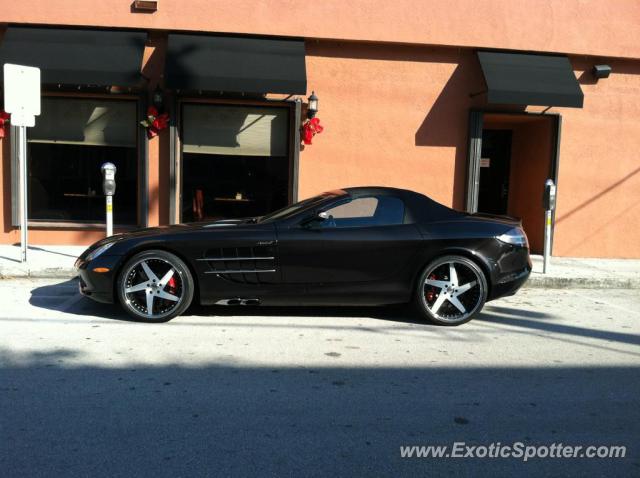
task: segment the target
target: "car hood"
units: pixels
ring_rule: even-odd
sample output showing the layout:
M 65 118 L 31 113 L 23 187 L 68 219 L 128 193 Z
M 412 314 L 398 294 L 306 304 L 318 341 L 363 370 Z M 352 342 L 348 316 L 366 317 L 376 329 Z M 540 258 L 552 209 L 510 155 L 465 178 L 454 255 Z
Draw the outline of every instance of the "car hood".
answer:
M 142 237 L 150 237 L 175 233 L 189 232 L 198 230 L 219 228 L 253 225 L 254 218 L 244 218 L 240 219 L 228 219 L 213 221 L 188 223 L 171 225 L 159 226 L 144 228 L 115 235 L 110 239 L 124 239 Z
M 124 242 L 129 240 L 144 239 L 149 239 L 158 236 L 187 233 L 195 231 L 220 229 L 241 226 L 253 226 L 256 218 L 244 218 L 240 219 L 229 219 L 214 221 L 168 225 L 144 228 L 116 234 L 112 236 L 99 240 L 90 246 L 81 254 L 80 258 L 86 257 L 88 253 L 104 244 L 112 242 Z

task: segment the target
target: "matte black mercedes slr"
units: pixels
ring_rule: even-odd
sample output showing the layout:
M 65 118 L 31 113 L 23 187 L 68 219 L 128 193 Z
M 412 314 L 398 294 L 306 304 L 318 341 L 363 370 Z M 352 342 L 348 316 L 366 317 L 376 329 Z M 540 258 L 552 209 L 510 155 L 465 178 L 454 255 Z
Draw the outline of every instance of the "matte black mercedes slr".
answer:
M 117 300 L 134 319 L 152 322 L 166 321 L 184 312 L 195 298 L 200 304 L 249 305 L 379 305 L 414 302 L 422 317 L 439 324 L 457 325 L 468 321 L 478 314 L 486 301 L 515 293 L 528 278 L 531 268 L 527 238 L 518 220 L 506 217 L 457 212 L 415 192 L 384 187 L 363 187 L 332 191 L 307 199 L 265 216 L 149 228 L 106 238 L 89 247 L 76 261 L 82 294 L 98 301 L 111 303 Z

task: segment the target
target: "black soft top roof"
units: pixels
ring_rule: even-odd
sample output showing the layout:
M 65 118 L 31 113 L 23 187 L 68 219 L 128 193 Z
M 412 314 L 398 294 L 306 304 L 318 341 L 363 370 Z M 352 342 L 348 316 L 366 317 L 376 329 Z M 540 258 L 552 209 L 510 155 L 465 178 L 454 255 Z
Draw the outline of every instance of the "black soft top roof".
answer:
M 377 186 L 368 186 L 366 187 L 358 187 L 346 188 L 339 190 L 354 197 L 373 195 L 387 195 L 401 197 L 404 201 L 411 214 L 412 222 L 431 222 L 452 219 L 459 217 L 464 214 L 439 203 L 424 195 L 413 191 L 397 188 Z

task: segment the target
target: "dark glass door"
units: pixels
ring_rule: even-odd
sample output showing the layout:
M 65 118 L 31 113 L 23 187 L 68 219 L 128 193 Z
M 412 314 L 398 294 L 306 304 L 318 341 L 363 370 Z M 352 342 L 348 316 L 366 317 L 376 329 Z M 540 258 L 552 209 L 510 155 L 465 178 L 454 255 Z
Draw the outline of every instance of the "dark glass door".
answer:
M 484 129 L 482 135 L 482 149 L 480 163 L 480 174 L 478 204 L 478 212 L 493 214 L 507 214 L 508 206 L 511 151 L 512 130 L 492 130 Z

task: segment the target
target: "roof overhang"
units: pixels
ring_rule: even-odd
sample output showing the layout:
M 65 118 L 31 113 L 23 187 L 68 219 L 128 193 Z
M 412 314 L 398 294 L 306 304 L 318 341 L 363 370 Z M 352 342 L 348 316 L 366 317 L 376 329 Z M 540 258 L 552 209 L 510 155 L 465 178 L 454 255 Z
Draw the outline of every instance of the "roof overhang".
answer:
M 487 102 L 493 104 L 507 104 L 553 106 L 582 108 L 584 96 L 573 71 L 570 61 L 567 56 L 555 56 L 485 51 L 478 51 L 478 56 L 487 87 Z
M 170 34 L 168 38 L 168 48 L 166 64 L 166 81 L 169 88 L 181 90 L 259 94 L 273 93 L 292 94 L 306 94 L 305 40 L 297 40 L 228 36 L 195 35 L 189 34 Z
M 0 45 L 0 64 L 11 63 L 41 68 L 42 84 L 113 86 L 134 87 L 141 83 L 141 69 L 144 46 L 147 36 L 145 32 L 83 29 L 39 28 L 33 27 L 9 26 Z

